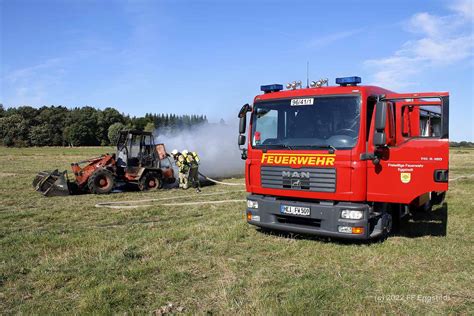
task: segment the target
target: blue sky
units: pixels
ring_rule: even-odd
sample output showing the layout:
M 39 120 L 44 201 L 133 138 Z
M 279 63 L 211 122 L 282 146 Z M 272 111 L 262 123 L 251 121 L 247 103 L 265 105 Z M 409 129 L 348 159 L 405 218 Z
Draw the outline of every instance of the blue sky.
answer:
M 41 106 L 46 105 L 113 107 L 124 113 L 139 115 L 149 112 L 204 113 L 212 120 L 233 118 L 242 104 L 252 101 L 261 84 L 284 83 L 295 80 L 305 80 L 307 60 L 310 64 L 310 79 L 328 78 L 332 84 L 336 76 L 360 75 L 364 84 L 376 84 L 399 92 L 446 91 L 451 92 L 451 139 L 456 140 L 474 140 L 474 115 L 473 0 L 447 1 L 236 1 L 178 1 L 0 0 L 1 37 L 0 102 L 7 107 L 23 105 Z

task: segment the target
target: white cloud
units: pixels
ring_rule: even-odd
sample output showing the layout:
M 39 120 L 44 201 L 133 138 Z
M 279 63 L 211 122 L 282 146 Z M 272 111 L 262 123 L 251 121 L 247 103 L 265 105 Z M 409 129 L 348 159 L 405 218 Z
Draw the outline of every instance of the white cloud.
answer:
M 442 67 L 463 61 L 473 56 L 474 38 L 472 31 L 472 1 L 459 1 L 451 8 L 455 13 L 442 16 L 438 16 L 423 12 L 413 15 L 408 22 L 407 30 L 422 37 L 405 42 L 402 46 L 390 56 L 366 61 L 365 65 L 373 71 L 373 85 L 388 86 L 394 89 L 404 88 L 413 84 L 417 74 L 422 72 L 429 67 Z
M 6 96 L 7 106 L 30 105 L 43 105 L 47 102 L 48 92 L 51 87 L 58 84 L 64 73 L 64 68 L 66 60 L 63 58 L 52 58 L 38 64 L 31 66 L 14 70 L 4 75 L 2 79 L 2 85 L 9 88 L 10 94 Z
M 454 1 L 454 3 L 449 7 L 459 15 L 465 18 L 465 19 L 473 21 L 474 19 L 474 9 L 473 11 L 474 6 L 474 2 L 471 0 L 462 0 L 458 1 Z
M 39 74 L 43 71 L 56 67 L 62 62 L 62 58 L 53 58 L 45 61 L 39 64 L 15 70 L 9 73 L 5 77 L 5 79 L 12 83 L 15 83 L 22 80 L 26 80 Z
M 443 29 L 446 24 L 443 19 L 425 12 L 424 12 L 413 15 L 409 21 L 408 28 L 411 32 L 425 34 L 431 37 L 435 37 L 439 36 Z
M 58 89 L 63 85 L 72 66 L 82 58 L 89 58 L 97 55 L 97 53 L 106 51 L 106 48 L 94 42 L 95 45 L 93 49 L 84 48 L 67 55 L 46 59 L 36 64 L 21 68 L 14 69 L 4 74 L 0 79 L 3 91 L 5 91 L 4 95 L 0 95 L 5 105 L 10 106 L 28 105 L 35 106 L 40 106 L 64 101 L 56 96 L 57 99 L 51 99 L 54 94 L 62 90 Z
M 362 27 L 361 29 L 358 29 L 347 31 L 338 32 L 320 36 L 311 40 L 307 43 L 307 46 L 311 48 L 319 48 L 327 46 L 333 43 L 338 41 L 352 36 L 363 31 Z

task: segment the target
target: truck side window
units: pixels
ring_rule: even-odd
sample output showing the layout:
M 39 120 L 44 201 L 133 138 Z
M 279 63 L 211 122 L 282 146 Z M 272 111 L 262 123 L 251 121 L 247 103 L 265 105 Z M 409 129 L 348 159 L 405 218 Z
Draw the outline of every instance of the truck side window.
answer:
M 277 140 L 278 130 L 278 110 L 270 110 L 262 108 L 258 108 L 256 114 L 259 120 L 254 134 L 252 138 L 252 146 L 266 144 L 271 144 L 273 140 Z
M 390 102 L 389 105 L 387 113 L 388 115 L 387 126 L 388 124 L 387 139 L 387 144 L 390 146 L 395 144 L 396 126 L 396 122 L 395 107 L 394 103 Z
M 372 120 L 372 116 L 374 111 L 374 108 L 376 103 L 376 99 L 373 97 L 369 97 L 367 101 L 367 106 L 366 125 L 366 141 L 368 141 L 370 136 L 370 128 Z
M 441 137 L 441 107 L 437 105 L 424 106 L 420 105 L 420 106 L 407 105 L 402 108 L 402 136 L 410 138 L 416 137 L 437 138 Z

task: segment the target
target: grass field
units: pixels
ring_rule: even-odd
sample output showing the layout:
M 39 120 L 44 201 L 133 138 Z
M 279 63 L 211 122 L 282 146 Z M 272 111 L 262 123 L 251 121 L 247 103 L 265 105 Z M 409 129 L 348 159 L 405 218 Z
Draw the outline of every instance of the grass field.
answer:
M 240 187 L 210 186 L 204 188 L 203 193 L 226 191 L 223 196 L 199 196 L 192 191 L 183 192 L 175 190 L 114 194 L 107 196 L 87 195 L 45 198 L 33 190 L 30 183 L 38 170 L 69 169 L 69 163 L 113 149 L 95 148 L 76 148 L 12 149 L 0 148 L 0 313 L 88 313 L 159 312 L 160 307 L 172 303 L 168 311 L 189 313 L 246 314 L 381 313 L 455 313 L 474 314 L 473 244 L 474 177 L 451 182 L 447 200 L 450 210 L 446 236 L 442 236 L 438 214 L 413 220 L 400 235 L 391 237 L 382 243 L 352 244 L 307 238 L 297 238 L 264 233 L 246 224 L 243 218 L 244 203 L 182 207 L 158 205 L 137 209 L 119 210 L 93 207 L 97 202 L 180 196 L 179 202 L 218 199 L 244 199 L 246 192 L 239 192 Z M 456 149 L 451 152 L 451 177 L 474 173 L 474 150 Z

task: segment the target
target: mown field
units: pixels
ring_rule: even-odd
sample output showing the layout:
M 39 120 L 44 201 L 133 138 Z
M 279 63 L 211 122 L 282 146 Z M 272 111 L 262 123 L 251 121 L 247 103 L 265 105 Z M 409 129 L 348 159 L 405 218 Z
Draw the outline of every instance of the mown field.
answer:
M 210 186 L 203 188 L 203 193 L 223 192 L 223 195 L 198 195 L 192 191 L 171 190 L 150 192 L 133 192 L 103 196 L 85 195 L 45 198 L 32 190 L 31 181 L 38 170 L 69 169 L 69 163 L 112 150 L 107 148 L 46 148 L 12 149 L 0 148 L 0 314 L 25 313 L 47 314 L 54 313 L 159 313 L 165 310 L 175 313 L 251 314 L 380 313 L 437 314 L 455 313 L 474 314 L 473 244 L 474 178 L 460 179 L 451 183 L 447 200 L 449 208 L 446 237 L 444 227 L 445 217 L 440 209 L 411 220 L 401 232 L 382 243 L 356 244 L 264 233 L 246 224 L 243 218 L 244 202 L 218 205 L 161 206 L 157 203 L 149 207 L 122 210 L 93 207 L 98 202 L 172 197 L 177 196 L 177 202 L 246 198 L 240 187 Z M 474 174 L 474 150 L 456 149 L 451 152 L 451 177 Z M 173 307 L 159 309 L 171 302 Z M 243 179 L 231 179 L 238 183 Z

